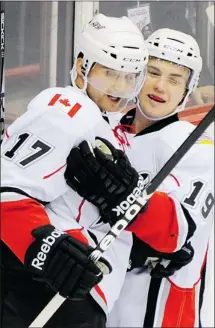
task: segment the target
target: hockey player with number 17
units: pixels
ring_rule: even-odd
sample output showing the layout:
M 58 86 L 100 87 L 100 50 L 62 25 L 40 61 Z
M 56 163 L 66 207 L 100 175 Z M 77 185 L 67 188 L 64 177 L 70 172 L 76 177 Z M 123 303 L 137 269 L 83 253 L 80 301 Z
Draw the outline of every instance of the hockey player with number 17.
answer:
M 137 95 L 143 83 L 148 56 L 142 35 L 136 26 L 127 18 L 112 18 L 99 14 L 88 24 L 78 39 L 77 57 L 71 73 L 73 86 L 52 88 L 44 90 L 30 102 L 27 112 L 19 118 L 8 128 L 2 145 L 1 174 L 1 227 L 3 279 L 4 307 L 2 314 L 2 326 L 27 328 L 54 295 L 58 292 L 67 299 L 54 316 L 49 320 L 48 325 L 52 327 L 83 327 L 104 328 L 107 314 L 112 308 L 115 301 L 118 297 L 124 280 L 131 247 L 131 233 L 124 231 L 100 261 L 106 275 L 88 258 L 91 251 L 110 229 L 109 224 L 97 224 L 99 213 L 96 207 L 83 199 L 66 184 L 64 177 L 66 159 L 71 149 L 86 138 L 95 146 L 95 137 L 104 137 L 118 148 L 118 144 L 108 123 L 104 120 L 101 113 L 108 109 L 114 111 L 123 109 L 131 98 Z M 131 170 L 128 162 L 128 171 L 131 172 L 125 190 L 120 192 L 118 196 L 132 192 L 138 183 L 138 175 L 135 170 Z M 114 163 L 116 172 L 119 164 Z

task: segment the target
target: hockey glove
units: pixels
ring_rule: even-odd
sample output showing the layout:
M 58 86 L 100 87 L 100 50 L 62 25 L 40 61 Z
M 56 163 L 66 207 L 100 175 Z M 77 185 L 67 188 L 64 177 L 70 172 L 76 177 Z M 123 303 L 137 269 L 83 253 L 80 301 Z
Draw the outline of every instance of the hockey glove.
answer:
M 89 246 L 72 237 L 68 234 L 57 229 L 51 225 L 46 225 L 35 229 L 32 231 L 32 235 L 35 239 L 28 249 L 25 256 L 25 268 L 32 273 L 35 279 L 47 283 L 55 292 L 59 292 L 64 298 L 83 299 L 90 290 L 102 280 L 103 274 L 96 264 L 95 264 L 88 258 L 93 249 Z M 100 262 L 106 270 L 106 274 L 111 272 L 111 267 L 107 261 L 101 257 Z
M 172 275 L 177 271 L 191 262 L 193 258 L 194 254 L 194 250 L 190 242 L 185 245 L 178 251 L 174 253 L 166 255 L 163 256 L 162 260 L 158 261 L 157 263 L 155 262 L 151 262 L 151 266 L 149 266 L 150 275 L 155 278 L 161 278 L 168 277 Z
M 97 138 L 97 144 L 100 145 L 93 149 L 87 141 L 83 141 L 78 147 L 72 149 L 67 159 L 67 167 L 65 173 L 65 177 L 67 184 L 81 196 L 93 204 L 99 209 L 102 221 L 106 223 L 110 223 L 111 226 L 123 217 L 126 212 L 140 196 L 144 187 L 143 179 L 131 165 L 127 157 L 123 151 L 114 148 L 112 144 L 106 140 L 101 138 Z M 135 218 L 135 216 L 139 211 L 132 217 Z
M 162 278 L 167 277 L 173 275 L 175 271 L 180 270 L 184 266 L 188 264 L 192 261 L 194 254 L 194 250 L 190 242 L 186 242 L 184 246 L 180 250 L 173 253 L 166 253 L 160 252 L 154 249 L 146 243 L 141 240 L 134 235 L 133 236 L 133 244 L 130 256 L 130 259 L 128 271 L 130 271 L 135 268 L 142 268 L 144 271 L 147 270 L 149 271 L 151 276 L 157 278 Z

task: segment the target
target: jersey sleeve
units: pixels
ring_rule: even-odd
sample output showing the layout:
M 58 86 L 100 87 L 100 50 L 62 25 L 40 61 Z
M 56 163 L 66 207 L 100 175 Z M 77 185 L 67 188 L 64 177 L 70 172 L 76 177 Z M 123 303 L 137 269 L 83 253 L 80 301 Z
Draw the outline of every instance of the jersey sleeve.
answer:
M 191 148 L 170 174 L 163 182 L 154 194 L 149 202 L 148 208 L 145 212 L 139 215 L 129 228 L 138 237 L 155 249 L 161 252 L 174 252 L 180 249 L 188 239 L 193 240 L 197 230 L 202 229 L 208 229 L 208 233 L 204 235 L 205 241 L 204 248 L 210 228 L 211 222 L 213 215 L 214 197 L 213 193 L 214 187 L 214 170 L 212 164 L 214 160 L 214 147 L 213 142 L 205 133 Z M 158 134 L 155 151 L 157 171 L 158 172 L 194 129 L 190 123 L 184 122 L 177 122 L 177 124 L 173 124 L 165 131 Z
M 155 192 L 150 200 L 146 211 L 139 214 L 133 223 L 129 226 L 127 230 L 132 232 L 141 240 L 146 243 L 150 246 L 157 251 L 164 253 L 171 253 L 177 250 L 183 245 L 184 241 L 179 234 L 178 213 L 181 210 L 176 201 L 171 197 L 167 194 L 163 192 Z M 185 224 L 183 235 L 187 236 L 187 224 Z
M 23 261 L 24 251 L 32 240 L 30 231 L 37 226 L 50 223 L 49 217 L 44 209 L 45 205 L 51 202 L 58 197 L 68 191 L 68 187 L 65 182 L 64 177 L 64 171 L 66 163 L 66 159 L 71 149 L 83 140 L 94 141 L 94 135 L 93 131 L 95 127 L 100 124 L 102 117 L 97 106 L 92 103 L 88 98 L 72 88 L 52 88 L 44 91 L 35 98 L 29 105 L 29 110 L 19 118 L 8 128 L 1 152 L 1 199 L 2 203 L 1 208 L 2 212 L 1 233 L 2 240 L 10 247 L 22 243 L 22 249 L 18 251 L 19 258 Z

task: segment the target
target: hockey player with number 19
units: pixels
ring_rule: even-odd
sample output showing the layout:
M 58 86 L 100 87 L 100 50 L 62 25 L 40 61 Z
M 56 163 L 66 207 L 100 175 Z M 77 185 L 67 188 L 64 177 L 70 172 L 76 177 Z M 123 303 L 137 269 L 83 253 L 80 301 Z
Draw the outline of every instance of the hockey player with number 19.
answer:
M 208 243 L 213 226 L 214 214 L 214 143 L 206 132 L 192 147 L 162 184 L 152 198 L 148 209 L 145 213 L 145 220 L 135 220 L 128 229 L 135 232 L 133 248 L 131 254 L 131 271 L 127 273 L 124 285 L 119 298 L 109 318 L 108 327 L 204 327 L 204 314 L 201 310 L 204 295 L 205 275 Z M 121 124 L 132 125 L 135 134 L 126 133 L 127 139 L 132 139 L 131 146 L 127 151 L 130 160 L 135 169 L 152 179 L 194 129 L 192 124 L 178 119 L 177 113 L 183 109 L 188 98 L 197 86 L 202 66 L 202 60 L 197 42 L 190 36 L 180 32 L 168 29 L 162 29 L 153 33 L 146 41 L 149 53 L 148 72 L 147 77 L 138 98 L 137 110 L 132 110 L 121 120 Z M 184 222 L 179 230 L 176 226 L 166 226 L 166 231 L 169 235 L 163 234 L 163 252 L 168 254 L 161 254 L 152 251 L 160 249 L 161 232 L 165 231 L 164 226 L 169 223 L 168 219 L 175 211 L 179 221 Z M 146 239 L 147 223 L 147 218 L 151 214 L 151 223 L 154 227 L 154 236 L 150 233 Z M 147 249 L 151 249 L 151 255 L 154 259 L 147 260 L 145 255 Z M 177 247 L 185 242 L 181 250 Z M 186 261 L 190 254 L 192 261 Z

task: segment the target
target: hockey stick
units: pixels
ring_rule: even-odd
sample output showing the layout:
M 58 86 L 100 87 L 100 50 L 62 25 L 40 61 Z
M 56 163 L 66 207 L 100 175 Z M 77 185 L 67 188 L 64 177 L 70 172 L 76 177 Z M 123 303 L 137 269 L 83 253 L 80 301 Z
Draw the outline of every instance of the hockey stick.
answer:
M 144 195 L 139 197 L 135 202 L 126 212 L 123 218 L 118 221 L 105 236 L 99 243 L 93 252 L 91 253 L 90 258 L 96 263 L 105 251 L 109 248 L 112 243 L 121 232 L 126 228 L 129 223 L 137 214 L 156 190 L 159 186 L 170 173 L 197 140 L 207 128 L 215 119 L 215 105 L 208 113 L 200 123 L 172 156 L 158 173 L 147 186 L 144 191 Z M 61 305 L 66 299 L 61 296 L 57 293 L 53 298 L 41 312 L 32 323 L 28 328 L 37 327 L 43 327 L 46 323 L 53 315 Z
M 4 62 L 5 44 L 5 17 L 3 4 L 2 2 L 0 3 L 1 9 L 1 53 L 1 60 L 0 79 L 0 109 L 1 113 L 0 122 L 0 131 L 1 135 L 0 137 L 1 141 L 2 141 L 4 133 L 5 125 L 4 103 Z

